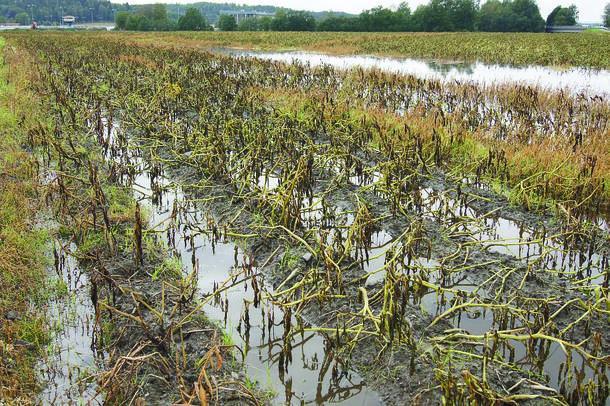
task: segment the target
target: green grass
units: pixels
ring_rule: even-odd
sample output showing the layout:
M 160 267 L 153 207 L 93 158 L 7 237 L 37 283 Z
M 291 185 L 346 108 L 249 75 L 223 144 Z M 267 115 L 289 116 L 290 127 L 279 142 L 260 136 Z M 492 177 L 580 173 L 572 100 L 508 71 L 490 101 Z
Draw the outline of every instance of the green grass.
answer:
M 180 258 L 174 257 L 168 257 L 163 260 L 163 262 L 156 267 L 152 275 L 152 280 L 178 280 L 182 275 L 182 263 Z
M 37 376 L 35 368 L 37 357 L 47 345 L 48 337 L 43 303 L 48 296 L 46 289 L 45 252 L 49 238 L 45 231 L 37 229 L 35 216 L 40 209 L 40 194 L 37 173 L 32 155 L 24 150 L 27 137 L 28 120 L 19 117 L 35 118 L 36 113 L 31 107 L 31 101 L 22 91 L 18 78 L 11 77 L 9 86 L 8 73 L 3 58 L 0 69 L 0 293 L 0 379 L 0 398 L 16 404 L 23 404 L 37 389 Z M 19 317 L 16 321 L 5 320 L 5 315 L 10 311 L 16 311 Z M 28 346 L 14 345 L 16 339 L 27 341 Z M 0 52 L 4 56 L 4 39 L 0 37 Z

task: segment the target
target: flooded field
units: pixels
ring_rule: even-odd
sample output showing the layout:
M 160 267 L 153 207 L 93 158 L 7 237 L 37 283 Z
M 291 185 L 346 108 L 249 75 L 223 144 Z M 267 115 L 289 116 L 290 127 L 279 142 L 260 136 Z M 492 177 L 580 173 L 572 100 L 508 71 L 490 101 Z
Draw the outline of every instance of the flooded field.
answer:
M 302 405 L 503 404 L 608 405 L 610 242 L 606 220 L 608 160 L 603 153 L 610 132 L 609 77 L 608 72 L 472 65 L 439 65 L 418 61 L 287 53 L 207 52 L 120 43 L 113 36 L 79 47 L 80 36 L 15 36 L 15 45 L 36 54 L 41 98 L 51 106 L 53 129 L 32 133 L 41 164 L 57 171 L 47 199 L 71 243 L 56 254 L 56 271 L 76 308 L 59 301 L 51 306 L 50 317 L 61 321 L 63 312 L 73 314 L 61 327 L 45 377 L 49 383 L 42 399 L 120 402 Z
M 166 235 L 170 235 L 174 255 L 187 267 L 186 274 L 196 269 L 198 277 L 197 285 L 201 296 L 214 295 L 218 288 L 230 283 L 230 287 L 202 309 L 208 317 L 223 327 L 226 336 L 225 340 L 235 343 L 241 350 L 248 376 L 273 394 L 273 404 L 340 404 L 348 399 L 350 404 L 374 405 L 382 404 L 377 394 L 367 389 L 363 379 L 327 351 L 329 344 L 325 335 L 306 331 L 307 326 L 301 318 L 296 318 L 272 302 L 273 288 L 265 283 L 265 277 L 236 243 L 202 228 L 214 214 L 199 205 L 195 198 L 190 199 L 183 194 L 181 188 L 164 177 L 157 177 L 155 189 L 162 191 L 153 201 L 149 174 L 144 171 L 136 179 L 134 189 L 137 195 L 148 196 L 147 204 L 151 212 L 150 224 Z
M 496 65 L 477 62 L 473 63 L 381 57 L 356 55 L 352 56 L 340 56 L 317 53 L 291 51 L 279 52 L 246 51 L 240 50 L 220 49 L 218 52 L 239 56 L 253 57 L 288 63 L 298 62 L 312 66 L 320 66 L 327 65 L 341 69 L 361 68 L 366 69 L 377 69 L 390 73 L 415 76 L 422 79 L 432 79 L 447 82 L 457 81 L 474 83 L 481 86 L 504 85 L 521 85 L 536 86 L 546 90 L 557 91 L 565 90 L 575 95 L 582 94 L 589 96 L 603 96 L 608 97 L 610 93 L 610 71 L 585 68 L 559 68 L 535 66 L 515 67 L 508 65 Z

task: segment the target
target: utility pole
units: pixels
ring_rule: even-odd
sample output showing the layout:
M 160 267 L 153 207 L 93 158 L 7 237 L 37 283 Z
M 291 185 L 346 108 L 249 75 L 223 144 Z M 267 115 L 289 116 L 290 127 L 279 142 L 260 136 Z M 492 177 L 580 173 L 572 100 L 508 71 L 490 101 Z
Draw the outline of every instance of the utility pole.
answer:
M 93 25 L 93 8 L 88 8 L 90 9 L 91 17 L 91 22 Z

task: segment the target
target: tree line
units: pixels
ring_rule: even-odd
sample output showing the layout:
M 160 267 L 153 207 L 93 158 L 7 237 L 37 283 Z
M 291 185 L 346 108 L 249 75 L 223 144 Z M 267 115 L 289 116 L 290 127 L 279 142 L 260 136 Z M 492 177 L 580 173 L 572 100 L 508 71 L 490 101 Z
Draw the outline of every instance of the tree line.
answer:
M 540 13 L 538 6 L 534 0 L 488 0 L 480 7 L 478 0 L 432 0 L 427 4 L 421 5 L 412 11 L 407 3 L 403 3 L 395 10 L 379 7 L 366 11 L 355 17 L 347 18 L 329 18 L 320 22 L 317 29 L 321 31 L 372 31 L 376 32 L 405 31 L 443 32 L 458 31 L 520 32 L 542 32 L 545 28 L 545 22 Z
M 176 20 L 169 18 L 165 4 L 152 4 L 138 7 L 137 11 L 130 12 L 126 11 L 118 12 L 115 17 L 115 27 L 119 30 L 142 31 L 173 31 L 177 30 L 190 31 L 205 31 L 213 29 L 199 10 L 193 7 L 187 8 L 186 12 Z
M 222 16 L 218 25 L 219 29 L 229 31 L 233 30 L 254 31 L 342 31 L 365 32 L 402 32 L 417 31 L 432 32 L 471 31 L 508 32 L 543 32 L 546 25 L 575 25 L 579 13 L 575 6 L 555 8 L 545 21 L 542 17 L 535 0 L 488 0 L 481 7 L 478 0 L 430 0 L 429 4 L 421 5 L 412 11 L 405 1 L 394 10 L 380 7 L 367 10 L 356 16 L 329 16 L 317 22 L 309 13 L 294 11 L 288 12 L 280 11 L 272 18 L 267 17 L 247 19 L 237 24 L 231 15 Z
M 340 31 L 367 32 L 441 32 L 464 31 L 505 32 L 543 32 L 546 25 L 573 25 L 577 23 L 578 13 L 576 6 L 564 7 L 558 6 L 544 20 L 535 0 L 488 0 L 481 6 L 477 0 L 431 0 L 426 5 L 420 5 L 413 12 L 405 1 L 395 9 L 377 7 L 363 12 L 356 16 L 338 16 L 330 15 L 317 21 L 312 14 L 304 11 L 279 10 L 272 16 L 244 19 L 237 24 L 235 16 L 228 14 L 220 15 L 216 27 L 223 31 Z M 212 26 L 208 22 L 205 17 L 197 8 L 191 7 L 177 21 L 169 18 L 165 6 L 161 4 L 138 7 L 137 12 L 118 12 L 115 20 L 117 29 L 126 30 L 211 30 Z M 606 6 L 604 18 L 606 25 L 610 24 L 610 3 Z
M 129 10 L 130 6 L 126 4 L 114 4 L 106 0 L 62 0 L 59 2 L 56 0 L 12 0 L 0 2 L 0 23 L 11 22 L 27 25 L 34 21 L 46 25 L 60 24 L 63 15 L 71 15 L 76 17 L 77 22 L 89 22 L 112 21 L 116 12 L 120 10 Z
M 573 25 L 577 23 L 578 11 L 575 6 L 555 8 L 544 21 L 534 0 L 487 0 L 483 5 L 479 5 L 479 0 L 431 0 L 413 10 L 404 2 L 396 9 L 378 7 L 363 12 L 357 16 L 316 13 L 279 9 L 274 16 L 244 19 L 238 24 L 231 15 L 221 14 L 216 24 L 219 29 L 229 31 L 374 31 L 378 32 L 399 31 L 526 31 L 535 32 L 544 30 L 544 25 Z M 59 24 L 63 15 L 75 15 L 78 22 L 115 21 L 118 29 L 139 30 L 208 30 L 212 29 L 201 8 L 212 4 L 201 3 L 181 11 L 180 15 L 170 13 L 165 5 L 130 6 L 126 4 L 115 4 L 105 0 L 63 0 L 59 3 L 52 0 L 12 0 L 0 4 L 0 23 L 11 22 L 30 24 L 33 20 L 43 24 Z M 610 2 L 604 8 L 603 22 L 610 27 Z M 222 4 L 213 4 L 215 12 L 232 5 Z M 217 19 L 215 14 L 212 21 Z

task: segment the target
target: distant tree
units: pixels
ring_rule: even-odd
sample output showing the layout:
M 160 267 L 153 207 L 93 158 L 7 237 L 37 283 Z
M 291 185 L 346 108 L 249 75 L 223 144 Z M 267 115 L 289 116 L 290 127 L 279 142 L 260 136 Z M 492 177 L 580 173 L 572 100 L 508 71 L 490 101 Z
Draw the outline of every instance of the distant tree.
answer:
M 505 6 L 498 0 L 488 0 L 482 5 L 479 13 L 478 28 L 481 31 L 486 31 L 490 32 L 495 31 L 508 31 L 508 25 L 513 17 L 512 12 L 509 8 Z
M 361 26 L 361 22 L 359 17 L 349 17 L 329 15 L 317 24 L 317 30 L 320 31 L 333 32 L 331 31 L 346 32 L 365 31 Z
M 558 6 L 551 12 L 547 18 L 546 23 L 547 26 L 560 25 L 576 25 L 579 13 L 577 8 L 574 4 L 569 7 Z
M 237 25 L 236 21 L 235 16 L 228 14 L 224 14 L 219 17 L 218 26 L 218 28 L 223 31 L 234 31 L 237 29 Z M 256 20 L 256 18 L 252 18 L 248 19 L 243 20 L 245 21 L 250 20 Z
M 256 18 L 246 18 L 240 21 L 237 27 L 238 31 L 271 31 L 271 21 L 274 20 L 270 17 L 258 17 Z
M 126 29 L 130 31 L 137 31 L 139 27 L 140 20 L 142 16 L 134 14 L 130 14 L 127 20 L 126 25 Z
M 353 31 L 357 30 L 375 32 L 388 32 L 411 31 L 411 12 L 408 4 L 403 2 L 396 11 L 386 8 L 380 6 L 363 12 L 359 15 L 358 22 L 351 20 Z M 347 18 L 345 22 L 351 22 Z
M 122 12 L 117 12 L 115 15 L 115 23 L 116 29 L 123 30 L 127 29 L 127 22 L 130 16 L 130 13 L 125 11 L 120 11 Z
M 140 31 L 149 31 L 153 30 L 153 24 L 149 18 L 145 16 L 139 16 L 139 18 L 137 26 L 137 30 Z
M 557 14 L 562 8 L 561 6 L 556 6 L 547 17 L 546 21 L 546 25 L 549 26 L 555 25 L 554 24 L 555 18 Z
M 454 30 L 453 22 L 450 16 L 450 9 L 449 4 L 451 0 L 431 0 L 429 4 L 419 6 L 414 13 L 413 18 L 415 26 L 417 31 L 432 31 L 437 32 Z
M 178 25 L 177 26 L 178 30 L 187 31 L 195 31 L 210 30 L 209 26 L 207 22 L 199 10 L 190 6 L 186 11 L 184 16 L 181 16 L 178 21 Z
M 148 5 L 138 8 L 136 12 L 132 13 L 124 11 L 117 12 L 115 16 L 115 23 L 116 29 L 122 30 L 155 31 L 165 31 L 175 29 L 175 23 L 168 18 L 167 10 L 165 4 L 155 4 L 153 5 Z
M 146 17 L 148 17 L 153 21 L 163 21 L 167 20 L 167 10 L 165 4 L 156 4 L 152 5 L 151 15 Z
M 152 5 L 146 5 L 141 8 L 138 13 L 145 17 L 149 21 L 142 24 L 148 24 L 150 28 L 148 30 L 162 31 L 166 31 L 174 28 L 173 22 L 169 20 L 167 12 L 166 4 L 154 4 Z
M 281 10 L 279 10 L 271 22 L 271 29 L 274 31 L 314 31 L 316 27 L 316 23 L 314 17 L 309 13 L 301 11 L 292 11 L 288 12 Z
M 426 27 L 425 21 L 427 20 L 429 13 L 429 5 L 419 5 L 411 15 L 411 26 L 414 31 L 426 31 Z
M 555 22 L 558 25 L 576 25 L 578 20 L 579 14 L 578 8 L 574 4 L 569 7 L 562 7 L 561 11 L 557 14 Z
M 310 13 L 299 11 L 288 13 L 289 26 L 291 31 L 315 31 L 316 27 L 316 22 L 314 17 Z
M 428 5 L 420 6 L 413 17 L 413 24 L 419 31 L 474 31 L 476 27 L 476 22 L 479 9 L 478 0 L 431 0 Z
M 248 19 L 243 19 L 239 23 L 237 27 L 238 32 L 239 31 L 261 31 L 260 23 L 258 18 L 246 18 Z
M 603 22 L 606 27 L 610 28 L 610 3 L 609 3 L 605 6 L 603 18 Z
M 514 0 L 512 4 L 512 11 L 516 17 L 515 23 L 512 28 L 514 28 L 513 31 L 522 32 L 540 32 L 544 31 L 545 25 L 545 20 L 541 17 L 540 12 L 535 0 Z
M 489 0 L 482 5 L 479 14 L 478 29 L 481 31 L 504 32 L 544 32 L 545 22 L 540 15 L 539 9 L 534 0 L 505 0 L 501 2 L 497 0 Z
M 272 18 L 265 16 L 266 17 L 250 18 L 244 19 L 238 24 L 237 30 L 242 31 L 269 31 L 271 26 Z
M 31 20 L 29 15 L 25 12 L 21 12 L 15 15 L 15 22 L 16 22 L 21 25 L 27 25 L 31 23 Z
M 394 27 L 397 28 L 393 31 L 412 31 L 411 10 L 407 2 L 403 2 L 399 4 L 399 5 L 395 13 Z
M 377 32 L 389 31 L 392 23 L 393 18 L 393 14 L 392 10 L 380 6 L 378 7 L 364 11 L 360 15 L 360 27 L 362 31 Z
M 260 28 L 261 31 L 269 31 L 271 30 L 272 18 L 268 16 L 263 16 L 265 17 L 258 18 L 258 24 Z
M 457 31 L 474 31 L 475 29 L 476 21 L 479 10 L 479 6 L 478 1 L 472 0 L 452 0 L 446 5 L 449 9 L 449 17 L 453 26 L 453 29 Z
M 278 10 L 280 11 L 277 11 L 271 22 L 270 27 L 272 31 L 289 31 L 289 26 L 287 13 L 282 10 Z
M 329 15 L 318 23 L 317 30 L 323 32 L 333 32 L 337 31 L 338 32 L 345 31 L 342 26 L 343 24 L 343 18 L 332 15 Z

